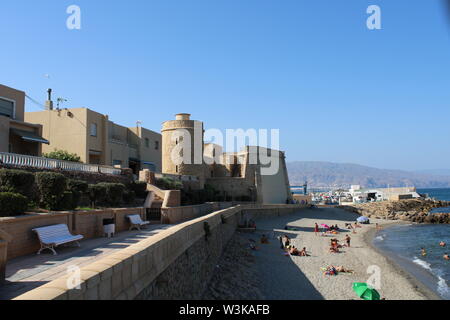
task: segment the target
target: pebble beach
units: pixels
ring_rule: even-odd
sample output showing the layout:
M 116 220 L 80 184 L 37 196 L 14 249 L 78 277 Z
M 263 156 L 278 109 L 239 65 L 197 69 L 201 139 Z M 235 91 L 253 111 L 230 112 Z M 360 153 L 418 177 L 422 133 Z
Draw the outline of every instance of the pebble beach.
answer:
M 372 220 L 370 225 L 364 225 L 354 233 L 345 229 L 345 224 L 354 222 L 359 215 L 336 208 L 318 208 L 302 210 L 292 215 L 267 218 L 257 221 L 257 231 L 251 234 L 237 233 L 217 266 L 222 272 L 211 280 L 205 299 L 254 299 L 281 300 L 360 300 L 353 291 L 352 286 L 353 282 L 367 282 L 371 276 L 368 272 L 369 267 L 380 271 L 380 296 L 387 300 L 423 300 L 438 299 L 440 298 L 372 246 L 372 242 L 376 232 L 376 223 L 383 227 L 401 222 L 395 222 L 383 220 Z M 287 256 L 280 247 L 279 236 L 287 235 L 291 240 L 291 244 L 300 249 L 306 247 L 310 257 Z M 314 232 L 314 223 L 340 226 L 342 230 L 338 235 L 317 236 Z M 347 234 L 351 237 L 351 248 L 341 248 L 341 253 L 329 253 L 330 241 L 333 237 L 339 239 L 341 244 L 345 243 L 344 239 Z M 335 276 L 325 276 L 322 269 L 330 265 L 341 266 L 354 271 L 353 273 L 339 273 Z M 262 244 L 258 241 L 263 234 L 269 238 L 269 244 Z M 257 250 L 250 250 L 250 243 L 256 243 Z

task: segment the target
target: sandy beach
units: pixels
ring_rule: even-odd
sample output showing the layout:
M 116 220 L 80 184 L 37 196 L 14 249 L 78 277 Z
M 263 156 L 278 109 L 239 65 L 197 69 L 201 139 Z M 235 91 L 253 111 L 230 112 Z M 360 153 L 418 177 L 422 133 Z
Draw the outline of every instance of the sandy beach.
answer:
M 367 272 L 370 265 L 379 267 L 381 278 L 380 295 L 387 300 L 417 300 L 438 299 L 440 298 L 396 265 L 372 246 L 372 239 L 376 232 L 375 222 L 385 227 L 397 222 L 381 220 L 371 220 L 372 225 L 366 225 L 357 230 L 356 234 L 349 232 L 343 232 L 335 236 L 326 236 L 314 235 L 314 223 L 332 225 L 337 224 L 340 228 L 344 228 L 346 223 L 354 222 L 358 216 L 352 213 L 333 208 L 319 208 L 299 211 L 295 214 L 279 217 L 268 218 L 257 221 L 258 232 L 254 234 L 241 234 L 237 235 L 242 246 L 247 247 L 250 239 L 257 241 L 262 234 L 266 234 L 270 240 L 270 244 L 263 245 L 258 243 L 258 251 L 250 251 L 253 256 L 252 263 L 249 263 L 249 258 L 246 254 L 245 263 L 238 268 L 246 272 L 233 272 L 233 268 L 229 267 L 223 272 L 228 272 L 236 277 L 241 278 L 237 282 L 241 283 L 241 291 L 247 285 L 249 291 L 257 291 L 265 300 L 359 300 L 352 289 L 352 283 L 357 282 L 367 282 L 371 275 Z M 290 237 L 293 245 L 300 249 L 306 247 L 310 257 L 300 257 L 284 255 L 277 237 L 285 234 Z M 335 254 L 329 253 L 330 239 L 337 238 L 344 244 L 344 237 L 348 234 L 351 238 L 351 248 L 343 248 L 341 253 Z M 340 273 L 336 276 L 326 276 L 321 269 L 330 265 L 341 266 L 355 271 L 351 274 Z M 221 299 L 233 299 L 233 285 L 225 291 L 226 284 L 218 278 L 212 280 L 211 287 L 221 287 L 224 294 L 215 298 Z M 252 274 L 252 278 L 238 276 L 242 274 Z M 287 225 L 296 231 L 288 231 L 284 230 Z M 230 278 L 224 274 L 223 279 Z

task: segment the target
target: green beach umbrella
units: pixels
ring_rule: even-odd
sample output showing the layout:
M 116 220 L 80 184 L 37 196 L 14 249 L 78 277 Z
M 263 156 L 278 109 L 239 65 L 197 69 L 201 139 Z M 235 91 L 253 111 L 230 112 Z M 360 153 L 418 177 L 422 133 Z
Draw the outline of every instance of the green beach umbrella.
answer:
M 366 283 L 354 283 L 353 285 L 353 289 L 358 296 L 364 300 L 380 300 L 380 295 L 377 290 L 376 290 L 372 288 Z

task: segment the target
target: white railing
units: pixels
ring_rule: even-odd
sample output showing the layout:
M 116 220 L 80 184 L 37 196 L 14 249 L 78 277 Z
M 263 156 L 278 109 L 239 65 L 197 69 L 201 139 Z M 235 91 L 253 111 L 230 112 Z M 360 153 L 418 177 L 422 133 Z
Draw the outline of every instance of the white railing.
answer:
M 29 167 L 43 169 L 58 169 L 66 171 L 75 171 L 95 173 L 99 173 L 117 175 L 121 175 L 121 169 L 119 169 L 112 167 L 97 165 L 90 165 L 81 163 L 50 159 L 25 155 L 6 153 L 0 153 L 0 164 L 2 163 L 6 165 Z

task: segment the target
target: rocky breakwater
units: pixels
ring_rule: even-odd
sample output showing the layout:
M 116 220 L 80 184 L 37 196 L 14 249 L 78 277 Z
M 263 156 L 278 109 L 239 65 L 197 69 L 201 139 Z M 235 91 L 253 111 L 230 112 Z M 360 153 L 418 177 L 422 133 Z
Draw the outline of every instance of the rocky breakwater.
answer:
M 341 208 L 370 218 L 374 218 L 392 220 L 399 220 L 417 223 L 446 224 L 450 224 L 450 213 L 436 213 L 430 214 L 431 211 L 436 208 L 450 207 L 450 202 L 431 200 L 421 200 L 415 199 L 413 200 L 407 200 L 383 202 L 377 202 L 361 204 L 356 204 L 348 206 L 341 206 Z

